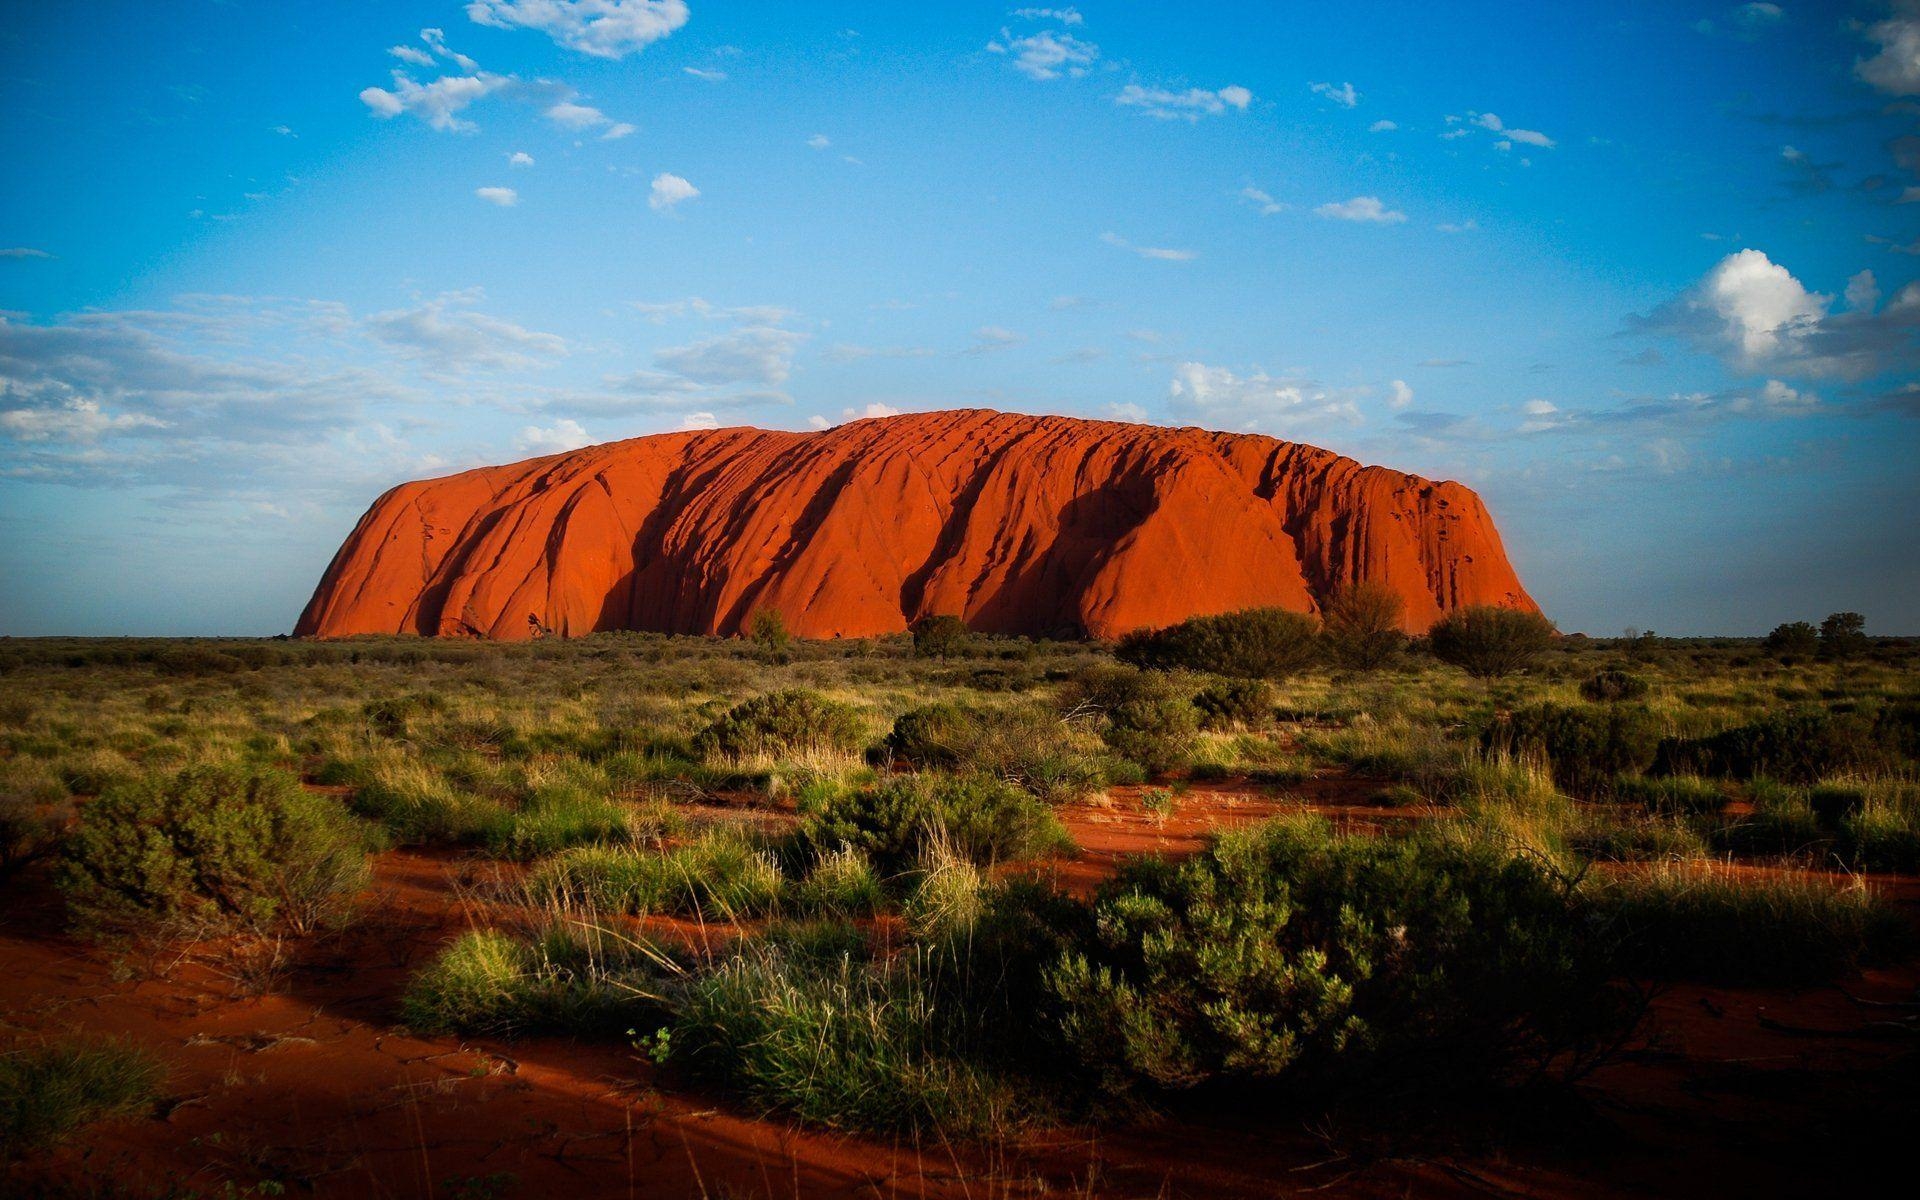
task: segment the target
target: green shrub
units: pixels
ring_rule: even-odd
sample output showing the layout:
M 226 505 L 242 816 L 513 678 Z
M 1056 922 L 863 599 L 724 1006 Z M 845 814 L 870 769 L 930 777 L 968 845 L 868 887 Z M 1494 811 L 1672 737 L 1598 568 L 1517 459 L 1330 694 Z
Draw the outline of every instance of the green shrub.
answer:
M 1120 661 L 1141 667 L 1162 670 L 1185 669 L 1246 678 L 1284 679 L 1314 664 L 1319 654 L 1319 622 L 1311 616 L 1278 608 L 1255 608 L 1220 615 L 1196 617 L 1164 629 L 1130 633 L 1121 639 L 1115 652 Z
M 911 630 L 914 654 L 923 658 L 947 658 L 965 654 L 972 634 L 961 618 L 949 615 L 936 615 L 923 618 L 914 624 Z
M 1756 780 L 1752 788 L 1752 810 L 1748 813 L 1730 818 L 1710 831 L 1710 839 L 1715 848 L 1727 853 L 1743 856 L 1792 855 L 1824 847 L 1830 836 L 1809 803 L 1805 790 L 1767 780 Z
M 791 889 L 794 902 L 802 910 L 849 918 L 870 916 L 886 903 L 885 886 L 866 854 L 850 845 L 837 850 L 819 855 L 805 877 Z
M 1777 625 L 1764 639 L 1765 651 L 1788 665 L 1812 659 L 1817 653 L 1819 648 L 1819 630 L 1809 622 L 1799 621 Z
M 949 768 L 959 765 L 977 746 L 983 735 L 986 716 L 978 709 L 951 703 L 938 703 L 911 709 L 898 717 L 884 744 L 895 758 L 912 766 L 924 768 Z
M 1272 724 L 1275 708 L 1273 688 L 1264 679 L 1223 680 L 1201 689 L 1193 698 L 1194 707 L 1200 712 L 1202 726 L 1209 729 L 1260 728 Z
M 1324 636 L 1330 655 L 1342 666 L 1357 670 L 1377 670 L 1390 664 L 1406 646 L 1407 638 L 1401 627 L 1405 609 L 1404 599 L 1389 586 L 1377 581 L 1366 581 L 1342 587 L 1328 599 L 1323 614 Z
M 1557 705 L 1549 703 L 1520 709 L 1492 723 L 1483 736 L 1483 747 L 1490 752 L 1539 757 L 1547 763 L 1556 784 L 1573 795 L 1590 798 L 1609 794 L 1619 776 L 1644 772 L 1652 765 L 1661 739 L 1652 714 L 1643 708 L 1615 704 L 1601 709 Z
M 366 880 L 367 832 L 332 799 L 307 792 L 294 777 L 280 771 L 198 766 L 170 776 L 154 776 L 110 790 L 87 805 L 66 844 L 59 879 L 71 910 L 83 925 L 97 929 L 151 929 L 197 923 L 232 924 L 303 931 L 339 918 Z
M 1920 873 L 1920 784 L 1888 781 L 1869 785 L 1859 806 L 1845 813 L 1838 821 L 1838 848 L 1842 858 L 1860 870 Z
M 753 613 L 748 628 L 749 639 L 762 650 L 772 654 L 781 654 L 789 649 L 793 640 L 783 616 L 779 611 L 772 609 L 762 609 Z
M 828 854 L 844 845 L 865 854 L 883 870 L 892 873 L 910 868 L 937 842 L 968 861 L 983 864 L 1038 855 L 1070 845 L 1060 823 L 1047 806 L 1017 786 L 991 776 L 926 774 L 896 777 L 869 788 L 833 792 L 803 799 L 800 838 L 806 844 Z
M 774 910 L 781 898 L 784 880 L 772 853 L 762 840 L 736 826 L 719 826 L 694 839 L 662 851 L 629 847 L 589 846 L 568 850 L 537 863 L 527 882 L 533 895 L 562 903 L 584 903 L 606 912 L 667 913 L 725 919 L 758 915 Z
M 1165 674 L 1122 667 L 1082 672 L 1070 694 L 1077 705 L 1104 713 L 1107 718 L 1101 737 L 1114 753 L 1139 765 L 1149 775 L 1162 775 L 1185 765 L 1195 745 L 1200 713 L 1180 687 Z
M 1625 776 L 1615 779 L 1613 787 L 1614 798 L 1620 802 L 1640 805 L 1651 812 L 1664 815 L 1693 815 L 1718 813 L 1726 804 L 1728 797 L 1723 787 L 1711 781 L 1689 776 L 1675 776 L 1652 778 L 1637 776 Z
M 1820 657 L 1832 661 L 1848 661 L 1865 653 L 1870 644 L 1865 632 L 1865 619 L 1861 614 L 1853 612 L 1837 612 L 1828 615 L 1823 621 L 1819 631 L 1818 652 Z
M 1602 813 L 1589 816 L 1572 831 L 1568 838 L 1569 847 L 1577 853 L 1592 858 L 1624 862 L 1667 861 L 1689 861 L 1704 858 L 1708 849 L 1706 841 L 1695 827 L 1684 820 L 1670 815 L 1639 817 L 1614 813 Z
M 73 813 L 63 791 L 59 792 L 57 800 L 47 800 L 30 789 L 0 789 L 0 884 L 28 864 L 47 856 L 59 847 L 64 828 Z
M 350 805 L 357 814 L 380 823 L 402 844 L 504 844 L 512 832 L 514 813 L 501 798 L 459 785 L 440 770 L 421 760 L 404 759 L 361 765 L 327 773 L 326 778 L 348 777 L 344 781 L 357 783 Z
M 608 798 L 591 794 L 574 785 L 562 784 L 534 789 L 522 806 L 504 821 L 488 830 L 490 850 L 496 855 L 523 860 L 539 857 L 573 846 L 628 838 L 632 816 L 628 808 Z
M 701 757 L 734 761 L 830 756 L 856 752 L 864 745 L 864 730 L 854 710 L 809 691 L 791 690 L 756 696 L 737 705 L 694 737 L 693 748 Z
M 1530 667 L 1551 644 L 1556 632 L 1551 622 L 1538 613 L 1488 605 L 1478 605 L 1459 608 L 1443 617 L 1428 632 L 1428 647 L 1437 659 L 1460 667 L 1476 678 L 1498 678 Z
M 1644 678 L 1619 669 L 1605 669 L 1595 673 L 1582 682 L 1579 689 L 1585 699 L 1598 703 L 1613 703 L 1644 698 L 1651 688 Z
M 0 1055 L 0 1161 L 52 1144 L 83 1125 L 107 1117 L 137 1113 L 150 1105 L 165 1074 L 161 1065 L 144 1052 L 127 1043 L 68 1039 L 42 1046 L 14 1049 Z
M 1436 1087 L 1497 1075 L 1521 1063 L 1540 1065 L 1563 1051 L 1592 1049 L 1620 1028 L 1625 1013 L 1606 981 L 1612 965 L 1604 946 L 1591 942 L 1563 884 L 1534 863 L 1478 842 L 1436 836 L 1406 839 L 1339 836 L 1319 820 L 1278 821 L 1221 837 L 1210 852 L 1176 865 L 1155 859 L 1133 863 L 1099 893 L 1091 942 L 1062 956 L 1051 978 L 1066 1037 L 1081 1061 L 1110 1087 L 1185 1088 L 1212 1081 L 1352 1080 L 1381 1071 Z
M 1655 768 L 1659 773 L 1716 776 L 1749 779 L 1761 776 L 1805 785 L 1825 777 L 1884 766 L 1888 757 L 1875 720 L 1861 711 L 1842 711 L 1804 706 L 1767 714 L 1757 721 L 1702 738 L 1669 738 L 1660 744 Z
M 1788 872 L 1760 873 L 1748 869 L 1668 866 L 1610 876 L 1588 891 L 1586 901 L 1597 918 L 1609 921 L 1622 941 L 1629 969 L 1644 976 L 1732 984 L 1804 984 L 1828 980 L 1903 953 L 1912 934 L 1901 915 L 1863 885 L 1837 885 L 1825 877 Z
M 415 1032 L 508 1035 L 544 1030 L 574 1033 L 611 1033 L 630 1026 L 638 1014 L 655 1012 L 648 975 L 619 969 L 573 938 L 548 940 L 545 944 L 525 941 L 498 930 L 472 930 L 460 936 L 413 978 L 401 1000 L 401 1020 Z

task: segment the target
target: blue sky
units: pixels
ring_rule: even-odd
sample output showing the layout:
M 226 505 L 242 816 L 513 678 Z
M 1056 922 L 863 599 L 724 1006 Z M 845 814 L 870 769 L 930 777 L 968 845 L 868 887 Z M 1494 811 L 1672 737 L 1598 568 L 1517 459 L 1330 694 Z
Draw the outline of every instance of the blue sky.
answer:
M 1920 4 L 1468 4 L 1190 5 L 820 4 L 534 0 L 362 5 L 186 2 L 21 8 L 0 39 L 0 634 L 277 633 L 289 628 L 334 549 L 375 494 L 401 480 L 633 435 L 717 423 L 808 429 L 869 413 L 972 406 L 1260 431 L 1479 488 L 1523 579 L 1563 629 L 1744 634 L 1850 607 L 1882 633 L 1920 628 Z

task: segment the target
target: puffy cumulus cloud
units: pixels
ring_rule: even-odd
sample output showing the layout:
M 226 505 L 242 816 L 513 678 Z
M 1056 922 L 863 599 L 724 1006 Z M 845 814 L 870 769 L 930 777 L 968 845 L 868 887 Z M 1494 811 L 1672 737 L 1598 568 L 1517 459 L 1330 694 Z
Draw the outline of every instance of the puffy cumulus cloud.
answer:
M 1350 82 L 1345 82 L 1338 86 L 1324 82 L 1310 83 L 1310 90 L 1314 93 L 1325 97 L 1337 105 L 1349 109 L 1355 108 L 1362 98 Z
M 1891 95 L 1906 96 L 1920 94 L 1920 5 L 1911 0 L 1900 0 L 1892 17 L 1867 26 L 1865 36 L 1879 47 L 1878 53 L 1855 62 L 1855 73 L 1861 80 L 1877 90 Z
M 520 452 L 538 456 L 562 453 L 592 444 L 593 440 L 582 425 L 575 420 L 563 418 L 546 427 L 528 426 L 522 429 L 514 444 Z
M 471 308 L 481 297 L 477 291 L 446 293 L 420 305 L 370 314 L 364 325 L 371 336 L 402 356 L 438 372 L 458 375 L 480 370 L 524 370 L 545 365 L 568 354 L 568 343 L 558 335 L 532 330 Z
M 1411 405 L 1414 399 L 1414 391 L 1404 380 L 1396 379 L 1390 382 L 1389 406 L 1394 409 L 1403 409 Z
M 714 413 L 706 411 L 699 411 L 685 414 L 679 426 L 682 431 L 690 431 L 711 430 L 719 427 L 718 421 Z
M 511 207 L 516 205 L 518 201 L 517 193 L 514 188 L 495 186 L 476 188 L 475 195 L 479 198 L 500 207 Z
M 831 139 L 826 135 L 817 133 L 810 136 L 805 143 L 808 147 L 817 151 L 829 148 L 832 144 Z
M 473 133 L 479 127 L 459 115 L 477 100 L 508 87 L 514 82 L 510 77 L 484 72 L 463 76 L 444 76 L 427 84 L 418 83 L 397 69 L 393 74 L 393 88 L 368 87 L 359 92 L 359 98 L 377 118 L 390 119 L 405 113 L 414 115 L 435 130 Z
M 519 168 L 532 167 L 535 163 L 534 157 L 524 152 L 513 152 L 508 159 L 509 166 Z
M 1318 215 L 1326 218 L 1359 223 L 1386 224 L 1404 223 L 1407 219 L 1405 213 L 1387 207 L 1375 196 L 1358 196 L 1343 202 L 1330 202 L 1319 206 L 1313 211 Z
M 1467 136 L 1474 129 L 1483 130 L 1497 136 L 1496 149 L 1510 150 L 1515 143 L 1547 149 L 1554 148 L 1557 144 L 1554 139 L 1537 130 L 1510 126 L 1495 113 L 1470 111 L 1463 117 L 1451 114 L 1444 119 L 1447 127 L 1440 135 L 1443 139 L 1450 140 Z
M 466 6 L 467 15 L 474 23 L 503 29 L 524 28 L 543 32 L 559 45 L 596 58 L 619 59 L 667 37 L 686 25 L 690 14 L 685 0 L 474 0 Z
M 651 182 L 648 200 L 649 207 L 657 212 L 670 211 L 680 204 L 698 197 L 702 193 L 684 177 L 668 172 L 660 172 Z
M 1191 250 L 1159 247 L 1139 246 L 1112 232 L 1101 234 L 1101 240 L 1106 244 L 1138 255 L 1151 260 L 1178 262 L 1187 262 L 1198 258 L 1197 252 Z
M 999 37 L 989 42 L 986 48 L 990 52 L 1008 56 L 1014 69 L 1031 80 L 1043 82 L 1065 77 L 1078 78 L 1085 76 L 1101 55 L 1098 45 L 1069 34 L 1046 30 L 1024 36 L 1014 36 L 1010 30 L 1003 28 Z
M 1190 361 L 1179 364 L 1169 385 L 1169 406 L 1175 411 L 1212 423 L 1235 424 L 1242 428 L 1263 428 L 1281 431 L 1315 426 L 1359 424 L 1362 420 L 1352 391 L 1325 388 L 1311 382 L 1278 378 L 1261 371 L 1242 376 L 1229 369 Z
M 1834 312 L 1832 296 L 1809 290 L 1785 268 L 1757 249 L 1745 249 L 1722 258 L 1699 283 L 1649 314 L 1629 319 L 1631 331 L 1679 337 L 1746 373 L 1771 372 L 1816 377 L 1864 378 L 1920 363 L 1920 282 L 1909 283 L 1877 310 L 1878 288 L 1869 275 L 1849 281 L 1849 308 Z
M 1395 131 L 1399 128 L 1395 121 L 1384 119 L 1374 121 L 1369 127 L 1367 131 L 1377 133 Z
M 1245 111 L 1253 99 L 1251 91 L 1239 85 L 1231 85 L 1215 90 L 1192 88 L 1180 91 L 1129 84 L 1113 99 L 1117 105 L 1134 108 L 1156 119 L 1197 121 L 1204 116 L 1218 116 L 1230 111 Z
M 654 365 L 703 385 L 755 384 L 769 386 L 781 384 L 791 375 L 794 354 L 807 335 L 769 326 L 746 326 L 721 335 L 655 352 Z

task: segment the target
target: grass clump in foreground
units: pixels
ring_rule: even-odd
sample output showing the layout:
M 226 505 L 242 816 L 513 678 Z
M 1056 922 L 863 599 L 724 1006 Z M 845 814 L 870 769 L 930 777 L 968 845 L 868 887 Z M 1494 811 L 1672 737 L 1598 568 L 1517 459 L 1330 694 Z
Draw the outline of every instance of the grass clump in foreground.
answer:
M 528 881 L 528 890 L 540 900 L 563 904 L 584 904 L 601 912 L 674 914 L 722 919 L 757 916 L 772 910 L 779 902 L 786 882 L 771 848 L 762 838 L 736 826 L 719 826 L 675 847 L 659 850 L 628 846 L 587 846 L 565 851 L 537 864 Z
M 303 932 L 343 919 L 352 898 L 366 883 L 369 831 L 331 798 L 308 793 L 293 776 L 277 770 L 203 766 L 116 786 L 88 804 L 66 842 L 58 879 L 75 919 L 84 927 L 100 931 L 158 932 L 223 926 Z
M 0 1158 L 10 1158 L 54 1143 L 83 1125 L 103 1118 L 139 1112 L 153 1101 L 164 1073 L 159 1064 L 145 1053 L 125 1043 L 110 1041 L 91 1042 L 71 1039 L 42 1046 L 16 1049 L 0 1055 Z

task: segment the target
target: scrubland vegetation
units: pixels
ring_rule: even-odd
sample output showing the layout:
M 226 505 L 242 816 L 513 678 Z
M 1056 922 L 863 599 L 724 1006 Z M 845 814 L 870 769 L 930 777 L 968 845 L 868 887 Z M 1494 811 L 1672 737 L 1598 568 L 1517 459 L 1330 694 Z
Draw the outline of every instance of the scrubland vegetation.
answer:
M 355 921 L 373 857 L 404 847 L 462 863 L 474 920 L 392 999 L 391 1020 L 420 1032 L 512 1036 L 558 1031 L 604 1040 L 610 1061 L 649 1063 L 666 1081 L 823 1126 L 976 1137 L 1049 1121 L 1113 1121 L 1219 1094 L 1290 1106 L 1364 1095 L 1385 1103 L 1578 1078 L 1631 1038 L 1652 988 L 1673 980 L 1778 986 L 1828 981 L 1911 953 L 1911 928 L 1868 876 L 1920 868 L 1920 646 L 1864 639 L 1845 621 L 1753 641 L 1554 638 L 1542 621 L 1470 612 L 1409 643 L 1375 594 L 1344 596 L 1328 623 L 1272 611 L 1208 619 L 1108 646 L 981 637 L 948 620 L 878 642 L 798 643 L 771 619 L 737 642 L 629 634 L 513 645 L 410 641 L 0 642 L 0 888 L 53 879 L 78 935 L 105 944 L 215 936 L 299 939 Z M 154 1068 L 116 1049 L 26 1047 L 0 1060 L 0 1109 L 11 1140 L 41 1142 L 89 1116 L 137 1107 L 156 1085 Z M 1283 815 L 1215 837 L 1196 855 L 1127 861 L 1086 887 L 1065 887 L 1074 813 L 1129 810 L 1161 823 L 1190 809 L 1197 788 L 1267 798 Z

